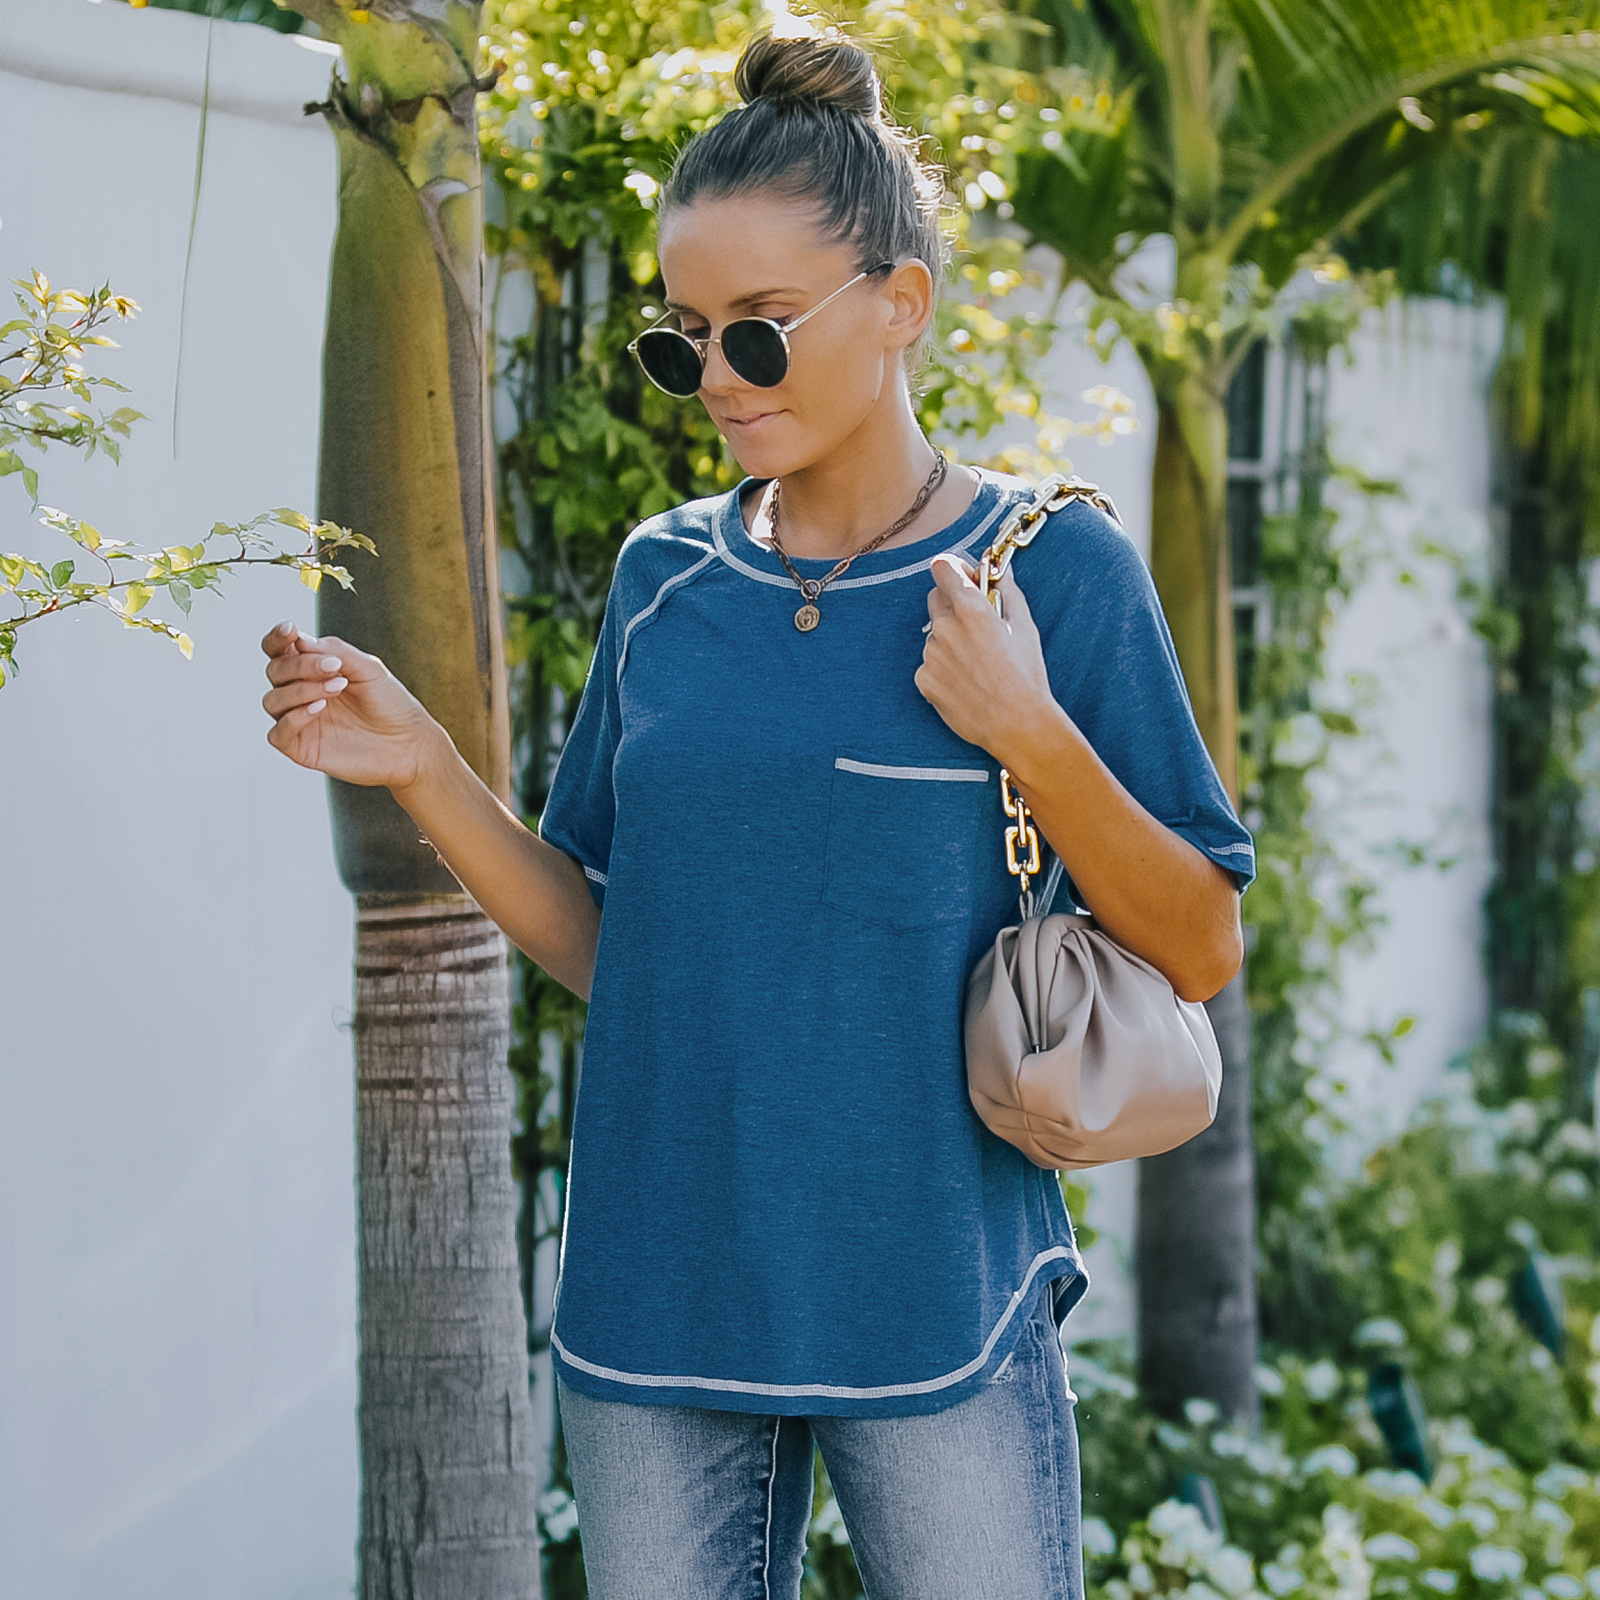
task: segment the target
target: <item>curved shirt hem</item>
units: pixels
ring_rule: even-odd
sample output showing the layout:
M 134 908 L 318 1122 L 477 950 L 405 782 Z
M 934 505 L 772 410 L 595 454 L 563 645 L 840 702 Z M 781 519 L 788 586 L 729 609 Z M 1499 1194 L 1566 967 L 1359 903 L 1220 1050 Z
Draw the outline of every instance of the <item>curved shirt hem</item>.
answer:
M 592 1398 L 636 1404 L 674 1405 L 769 1415 L 905 1416 L 933 1413 L 958 1404 L 980 1390 L 1011 1349 L 1027 1321 L 1039 1293 L 1050 1291 L 1056 1296 L 1054 1314 L 1057 1326 L 1088 1289 L 1088 1278 L 1075 1243 L 1051 1247 L 1037 1255 L 975 1358 L 940 1377 L 908 1383 L 863 1386 L 828 1384 L 776 1384 L 698 1376 L 632 1373 L 589 1361 L 568 1349 L 554 1329 L 550 1337 L 554 1364 L 564 1384 Z

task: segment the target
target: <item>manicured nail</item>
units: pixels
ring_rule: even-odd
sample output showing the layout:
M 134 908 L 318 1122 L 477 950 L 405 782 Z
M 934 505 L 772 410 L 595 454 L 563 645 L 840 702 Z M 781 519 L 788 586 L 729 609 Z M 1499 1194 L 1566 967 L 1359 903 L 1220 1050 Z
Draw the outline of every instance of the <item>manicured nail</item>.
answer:
M 274 632 L 281 635 L 287 635 L 294 631 L 294 624 L 290 621 L 283 621 L 275 628 Z
M 348 680 L 342 676 L 338 676 L 324 682 L 323 687 L 325 692 L 329 694 L 337 693 L 347 686 Z
M 342 665 L 342 659 L 336 656 L 324 656 L 319 663 L 320 669 L 326 672 L 336 672 Z
M 315 715 L 324 710 L 327 703 L 325 699 L 320 699 L 309 704 L 306 709 L 309 715 Z

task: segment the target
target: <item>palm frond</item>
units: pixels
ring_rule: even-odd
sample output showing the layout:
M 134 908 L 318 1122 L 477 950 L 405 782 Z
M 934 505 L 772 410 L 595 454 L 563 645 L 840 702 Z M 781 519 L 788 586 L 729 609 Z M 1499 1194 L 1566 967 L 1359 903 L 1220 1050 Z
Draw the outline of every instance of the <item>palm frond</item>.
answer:
M 1450 95 L 1453 116 L 1542 122 L 1562 134 L 1600 133 L 1600 4 L 1595 0 L 1226 0 L 1229 18 L 1248 48 L 1238 114 L 1245 134 L 1271 154 L 1271 170 L 1246 194 L 1223 226 L 1222 253 L 1231 254 L 1303 182 L 1377 127 L 1403 141 L 1408 126 L 1425 133 L 1439 125 L 1439 96 Z

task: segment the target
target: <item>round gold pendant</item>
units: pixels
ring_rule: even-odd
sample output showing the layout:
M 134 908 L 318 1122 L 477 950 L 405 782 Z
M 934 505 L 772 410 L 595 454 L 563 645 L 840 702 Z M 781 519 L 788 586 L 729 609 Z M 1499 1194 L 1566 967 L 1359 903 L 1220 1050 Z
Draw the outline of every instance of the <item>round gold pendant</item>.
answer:
M 808 602 L 798 609 L 794 617 L 795 626 L 799 631 L 806 633 L 815 629 L 820 621 L 820 612 L 814 604 Z

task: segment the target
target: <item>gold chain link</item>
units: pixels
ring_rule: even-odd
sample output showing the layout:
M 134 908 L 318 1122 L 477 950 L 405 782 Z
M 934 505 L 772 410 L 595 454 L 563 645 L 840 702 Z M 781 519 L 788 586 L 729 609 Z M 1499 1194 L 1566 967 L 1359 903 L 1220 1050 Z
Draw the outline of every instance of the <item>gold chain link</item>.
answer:
M 1000 583 L 1016 552 L 1031 543 L 1049 515 L 1076 501 L 1084 501 L 1097 507 L 1120 525 L 1120 518 L 1111 500 L 1097 486 L 1075 476 L 1052 474 L 1042 482 L 1033 500 L 1006 519 L 979 564 L 979 588 L 998 613 L 1001 608 Z M 1005 829 L 1006 862 L 1009 873 L 1018 879 L 1025 916 L 1032 914 L 1031 880 L 1041 872 L 1042 861 L 1039 835 L 1024 797 L 1013 788 L 1009 770 L 1000 768 L 1000 795 L 1002 808 L 1011 825 Z

